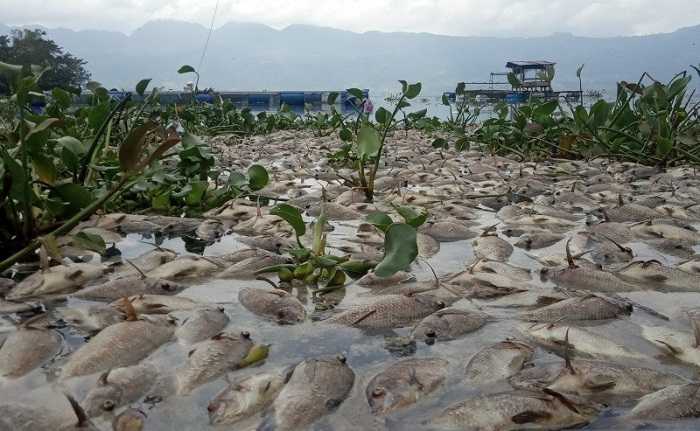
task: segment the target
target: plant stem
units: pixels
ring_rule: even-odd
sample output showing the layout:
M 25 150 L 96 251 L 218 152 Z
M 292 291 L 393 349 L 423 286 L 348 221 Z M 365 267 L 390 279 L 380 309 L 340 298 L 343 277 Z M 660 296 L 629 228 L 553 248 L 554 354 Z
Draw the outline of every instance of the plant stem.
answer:
M 392 125 L 394 121 L 395 117 L 399 110 L 402 104 L 406 97 L 405 95 L 402 95 L 394 109 L 391 116 L 389 121 L 384 129 L 377 154 L 377 159 L 376 157 L 375 163 L 370 173 L 369 180 L 365 192 L 368 202 L 372 202 L 373 200 L 374 184 L 385 142 L 388 132 Z
M 24 110 L 19 105 L 19 137 L 21 145 L 20 147 L 22 166 L 25 177 L 25 180 L 23 186 L 23 195 L 24 199 L 23 206 L 23 215 L 24 239 L 26 240 L 32 237 L 33 227 L 33 215 L 31 193 L 31 171 L 29 164 L 27 146 L 25 139 L 26 135 L 25 128 Z

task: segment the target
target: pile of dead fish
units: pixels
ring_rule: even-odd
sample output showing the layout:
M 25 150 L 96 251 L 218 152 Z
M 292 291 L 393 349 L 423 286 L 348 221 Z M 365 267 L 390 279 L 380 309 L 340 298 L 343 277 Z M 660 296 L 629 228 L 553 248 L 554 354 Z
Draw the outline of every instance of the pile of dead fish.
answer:
M 227 383 L 219 393 L 195 407 L 210 417 L 198 429 L 305 430 L 324 422 L 331 429 L 559 430 L 604 421 L 608 430 L 650 424 L 696 430 L 700 423 L 700 359 L 700 177 L 693 168 L 658 169 L 605 160 L 528 163 L 476 153 L 434 152 L 428 136 L 402 133 L 389 140 L 385 164 L 379 172 L 376 202 L 368 203 L 348 181 L 355 173 L 331 165 L 327 157 L 342 145 L 335 137 L 316 138 L 304 133 L 282 132 L 238 142 L 213 139 L 223 167 L 235 171 L 256 162 L 269 167 L 273 182 L 259 193 L 299 207 L 312 219 L 323 211 L 331 222 L 328 252 L 374 262 L 382 258 L 382 233 L 362 220 L 373 211 L 393 212 L 396 204 L 427 208 L 430 218 L 418 232 L 420 259 L 405 271 L 384 280 L 371 273 L 339 289 L 316 293 L 299 284 L 273 281 L 274 288 L 249 283 L 260 268 L 291 262 L 286 251 L 295 241 L 291 227 L 253 199 L 235 199 L 197 219 L 149 215 L 103 214 L 84 222 L 75 230 L 101 236 L 111 246 L 101 258 L 67 241 L 61 244 L 65 261 L 25 277 L 0 279 L 0 393 L 13 395 L 0 397 L 0 430 L 165 429 L 148 417 L 170 399 L 191 397 L 213 382 Z M 311 355 L 292 363 L 221 303 L 196 300 L 182 292 L 212 280 L 225 280 L 237 287 L 237 297 L 229 299 L 260 320 L 285 330 L 292 325 L 309 325 L 309 331 L 348 331 L 385 339 L 386 359 L 370 366 L 355 362 L 351 343 L 333 355 Z M 126 234 L 154 238 L 181 237 L 200 245 L 205 254 L 178 252 L 154 244 L 139 256 L 122 257 L 118 249 Z M 229 236 L 245 247 L 209 255 L 205 248 Z M 177 345 L 186 353 L 167 362 L 157 353 Z M 487 329 L 498 328 L 499 339 L 484 339 Z M 345 404 L 352 412 L 334 421 Z M 30 395 L 20 398 L 17 388 L 26 388 Z

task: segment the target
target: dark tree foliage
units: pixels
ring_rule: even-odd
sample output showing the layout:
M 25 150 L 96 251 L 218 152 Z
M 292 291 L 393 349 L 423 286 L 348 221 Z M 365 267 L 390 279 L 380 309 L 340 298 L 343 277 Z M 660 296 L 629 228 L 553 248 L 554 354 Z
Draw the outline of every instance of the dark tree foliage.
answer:
M 22 30 L 13 30 L 10 36 L 0 36 L 0 61 L 12 64 L 25 65 L 33 64 L 51 67 L 40 79 L 39 85 L 42 90 L 49 90 L 58 87 L 68 90 L 79 88 L 89 80 L 90 74 L 85 68 L 87 62 L 65 51 L 52 40 L 46 38 L 46 32 L 39 29 L 31 30 L 26 29 Z M 0 94 L 8 94 L 7 84 L 0 76 Z

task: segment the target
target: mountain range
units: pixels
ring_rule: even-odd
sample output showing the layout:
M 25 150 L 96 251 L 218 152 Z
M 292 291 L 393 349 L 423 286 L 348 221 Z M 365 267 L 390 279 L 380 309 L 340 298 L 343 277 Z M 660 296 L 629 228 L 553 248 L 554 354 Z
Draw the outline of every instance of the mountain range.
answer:
M 580 37 L 561 33 L 536 38 L 461 37 L 419 33 L 352 32 L 318 26 L 294 25 L 278 30 L 261 24 L 232 22 L 213 30 L 202 68 L 200 86 L 229 90 L 331 90 L 359 87 L 382 93 L 400 89 L 397 79 L 423 82 L 424 94 L 435 95 L 454 88 L 458 81 L 488 81 L 490 72 L 503 72 L 506 62 L 512 60 L 548 60 L 558 62 L 554 87 L 561 89 L 577 89 L 576 68 L 584 63 L 583 79 L 585 88 L 613 91 L 618 80 L 636 81 L 645 70 L 658 80 L 667 80 L 676 73 L 700 63 L 700 25 L 662 34 L 603 38 Z M 178 75 L 176 70 L 183 64 L 198 66 L 209 28 L 197 24 L 179 21 L 150 21 L 130 34 L 99 30 L 46 29 L 48 36 L 71 53 L 86 60 L 93 79 L 111 87 L 131 89 L 141 78 L 152 78 L 155 85 L 178 89 L 194 77 Z M 11 27 L 0 24 L 0 35 L 9 32 Z

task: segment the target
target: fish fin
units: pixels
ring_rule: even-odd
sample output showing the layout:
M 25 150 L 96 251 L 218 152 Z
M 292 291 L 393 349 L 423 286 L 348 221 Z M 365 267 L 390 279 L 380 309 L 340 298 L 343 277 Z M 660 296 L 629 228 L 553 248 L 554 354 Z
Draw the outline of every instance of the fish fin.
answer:
M 543 392 L 559 400 L 565 406 L 570 410 L 578 414 L 580 413 L 573 403 L 572 401 L 571 401 L 562 394 L 558 392 L 551 389 L 544 387 L 546 388 L 542 388 Z
M 614 388 L 616 384 L 615 380 L 611 377 L 607 379 L 607 376 L 600 376 L 603 377 L 602 381 L 591 381 L 589 380 L 584 383 L 584 387 L 594 392 L 602 392 Z
M 570 246 L 571 238 L 569 238 L 566 243 L 565 250 L 566 252 L 566 256 L 569 268 L 572 269 L 578 268 L 579 267 L 575 264 L 574 259 L 571 253 Z
M 84 274 L 84 271 L 80 269 L 78 269 L 66 275 L 66 279 L 67 278 L 70 280 L 74 280 Z
M 644 276 L 644 279 L 648 281 L 662 283 L 668 280 L 668 277 L 662 274 L 654 274 L 652 275 L 648 275 Z
M 102 386 L 106 386 L 109 382 L 108 381 L 108 377 L 111 371 L 111 369 L 108 370 L 100 375 L 98 379 L 98 384 Z
M 572 351 L 572 346 L 569 341 L 569 328 L 567 328 L 565 335 L 564 344 L 565 344 L 564 348 L 564 352 L 565 366 L 571 373 L 571 374 L 575 375 L 576 373 L 571 361 Z
M 668 349 L 671 354 L 675 356 L 680 354 L 683 353 L 679 349 L 664 341 L 656 339 L 655 341 L 663 345 Z
M 132 267 L 138 272 L 141 279 L 143 280 L 147 278 L 146 274 L 136 265 L 130 260 L 128 259 L 124 259 L 124 261 Z
M 550 419 L 552 416 L 550 412 L 544 411 L 524 411 L 511 417 L 511 421 L 516 424 L 521 424 L 534 423 L 539 421 L 543 419 Z
M 75 399 L 74 397 L 67 393 L 64 393 L 64 395 L 67 399 L 71 406 L 77 418 L 76 428 L 81 428 L 87 426 L 89 419 L 85 411 Z
M 369 311 L 362 316 L 357 319 L 350 324 L 350 326 L 354 326 L 360 323 L 375 313 L 376 313 L 377 310 L 375 309 Z
M 132 303 L 128 297 L 123 297 L 120 306 L 122 310 L 126 315 L 126 321 L 134 321 L 138 320 L 138 315 Z
M 696 322 L 694 321 L 692 327 L 693 325 L 693 333 L 695 341 L 695 343 L 694 347 L 696 348 L 700 348 L 700 322 Z

